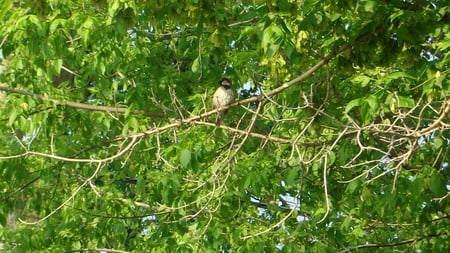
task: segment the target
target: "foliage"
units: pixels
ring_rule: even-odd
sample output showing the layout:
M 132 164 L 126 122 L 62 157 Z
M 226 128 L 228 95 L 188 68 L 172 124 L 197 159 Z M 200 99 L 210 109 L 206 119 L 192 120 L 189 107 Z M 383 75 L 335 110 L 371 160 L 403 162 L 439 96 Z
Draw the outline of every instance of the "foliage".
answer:
M 197 1 L 115 0 L 107 1 L 5 0 L 0 5 L 0 50 L 2 58 L 0 89 L 6 93 L 1 99 L 0 124 L 0 188 L 2 195 L 0 210 L 0 249 L 19 252 L 273 252 L 345 252 L 367 249 L 379 252 L 395 250 L 444 252 L 450 248 L 449 238 L 450 76 L 450 8 L 445 0 L 425 1 L 309 1 Z M 221 125 L 216 127 L 210 98 L 222 75 L 231 78 L 240 101 L 231 105 Z

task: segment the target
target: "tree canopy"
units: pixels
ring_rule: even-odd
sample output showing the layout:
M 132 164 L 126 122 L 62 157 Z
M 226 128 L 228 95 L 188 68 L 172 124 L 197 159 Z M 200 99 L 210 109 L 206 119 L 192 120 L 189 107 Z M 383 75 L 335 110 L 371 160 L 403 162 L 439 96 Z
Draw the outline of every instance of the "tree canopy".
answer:
M 286 252 L 418 251 L 445 252 L 450 249 L 450 179 L 449 175 L 450 141 L 450 8 L 446 0 L 277 1 L 133 0 L 60 1 L 56 0 L 3 0 L 0 5 L 0 104 L 0 249 L 15 252 Z M 212 95 L 222 77 L 231 79 L 237 100 L 229 106 L 213 110 L 211 103 Z M 216 112 L 229 108 L 221 125 L 215 125 Z

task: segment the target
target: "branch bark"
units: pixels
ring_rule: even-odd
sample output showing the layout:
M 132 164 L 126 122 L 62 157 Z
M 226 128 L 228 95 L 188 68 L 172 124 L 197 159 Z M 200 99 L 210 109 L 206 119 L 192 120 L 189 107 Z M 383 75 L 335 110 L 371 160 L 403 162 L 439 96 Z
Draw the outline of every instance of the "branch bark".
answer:
M 8 93 L 13 93 L 33 97 L 40 100 L 45 101 L 52 102 L 56 104 L 65 106 L 75 108 L 93 111 L 97 111 L 113 113 L 126 113 L 130 109 L 124 108 L 112 107 L 108 106 L 104 106 L 88 104 L 81 103 L 69 101 L 62 101 L 44 96 L 44 95 L 37 94 L 26 91 L 15 89 L 0 85 L 0 91 L 4 91 Z M 132 114 L 140 114 L 153 117 L 164 117 L 168 116 L 164 113 L 158 112 L 151 112 L 139 111 L 131 111 Z

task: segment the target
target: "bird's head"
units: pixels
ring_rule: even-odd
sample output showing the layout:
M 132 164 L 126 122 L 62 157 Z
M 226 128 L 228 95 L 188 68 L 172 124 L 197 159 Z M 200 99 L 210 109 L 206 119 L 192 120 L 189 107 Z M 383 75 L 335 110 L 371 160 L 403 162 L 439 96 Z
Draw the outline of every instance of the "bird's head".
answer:
M 230 89 L 231 87 L 231 81 L 227 78 L 222 78 L 221 80 L 220 78 L 219 85 L 227 89 Z

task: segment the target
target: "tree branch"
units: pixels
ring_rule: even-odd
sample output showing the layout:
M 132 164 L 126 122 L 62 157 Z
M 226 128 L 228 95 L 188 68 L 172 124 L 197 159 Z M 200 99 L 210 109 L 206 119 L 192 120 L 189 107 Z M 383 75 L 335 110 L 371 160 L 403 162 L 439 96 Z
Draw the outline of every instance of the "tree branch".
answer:
M 446 233 L 442 233 L 438 234 L 428 235 L 423 237 L 410 239 L 394 243 L 386 244 L 367 244 L 359 245 L 352 247 L 344 249 L 341 249 L 337 252 L 349 252 L 365 248 L 379 248 L 392 247 L 399 246 L 416 242 L 429 238 L 438 237 L 443 236 L 448 234 Z
M 0 85 L 0 91 L 4 91 L 9 93 L 13 93 L 28 96 L 30 96 L 43 101 L 47 101 L 52 102 L 56 104 L 65 106 L 75 108 L 93 111 L 99 111 L 113 113 L 124 113 L 128 112 L 128 108 L 121 108 L 105 106 L 87 104 L 69 101 L 62 101 L 44 96 L 44 95 L 37 94 L 26 91 L 15 89 Z M 132 114 L 140 114 L 153 117 L 164 117 L 168 116 L 164 113 L 158 112 L 151 112 L 139 111 L 131 111 Z
M 65 251 L 66 253 L 75 252 L 90 252 L 88 251 L 95 252 L 103 252 L 120 253 L 131 253 L 128 251 L 118 250 L 114 249 L 100 248 L 85 248 L 87 249 L 83 249 L 71 250 Z

